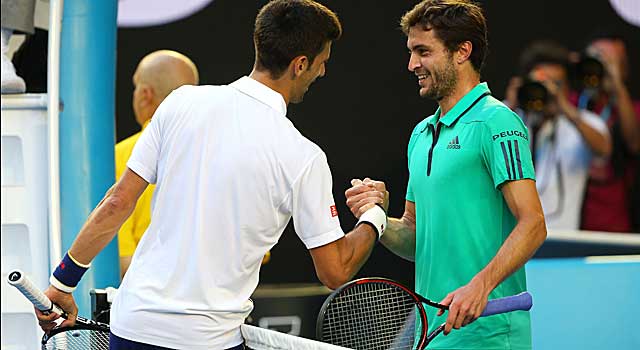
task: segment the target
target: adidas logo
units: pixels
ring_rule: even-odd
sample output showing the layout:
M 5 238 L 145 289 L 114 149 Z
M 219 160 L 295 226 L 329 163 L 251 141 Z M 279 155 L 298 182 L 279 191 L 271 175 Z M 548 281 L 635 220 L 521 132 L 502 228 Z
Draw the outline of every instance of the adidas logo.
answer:
M 447 147 L 447 149 L 460 149 L 461 147 L 459 143 L 459 139 L 458 136 L 456 136 L 450 141 Z

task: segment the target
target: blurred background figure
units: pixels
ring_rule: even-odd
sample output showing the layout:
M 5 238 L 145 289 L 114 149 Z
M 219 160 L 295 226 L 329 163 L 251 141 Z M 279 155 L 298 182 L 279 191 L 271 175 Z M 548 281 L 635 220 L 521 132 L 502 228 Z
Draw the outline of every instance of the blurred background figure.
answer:
M 29 34 L 34 34 L 35 30 L 34 25 L 34 19 L 36 0 L 2 0 L 1 5 L 1 52 L 2 56 L 1 77 L 1 94 L 9 94 L 24 93 L 27 89 L 24 81 L 21 77 L 17 75 L 14 67 L 7 55 L 9 40 L 14 32 Z
M 574 102 L 580 109 L 587 109 L 597 114 L 610 130 L 613 147 L 612 155 L 607 159 L 596 159 L 591 166 L 583 207 L 581 228 L 585 230 L 623 232 L 640 232 L 640 188 L 638 172 L 638 160 L 640 153 L 640 101 L 633 101 L 626 85 L 630 70 L 625 43 L 621 36 L 610 32 L 602 31 L 592 36 L 577 66 L 577 90 L 573 97 Z
M 608 130 L 605 123 L 595 114 L 584 109 L 576 108 L 570 101 L 569 68 L 569 50 L 554 41 L 534 41 L 522 53 L 520 60 L 522 77 L 512 79 L 507 89 L 507 104 L 520 114 L 528 127 L 536 175 L 536 185 L 541 199 L 548 229 L 578 229 L 580 225 L 580 215 L 590 164 L 595 157 L 605 158 L 609 156 L 612 148 Z
M 196 66 L 188 57 L 175 51 L 167 50 L 160 50 L 151 53 L 144 57 L 139 63 L 133 77 L 134 92 L 133 93 L 132 104 L 136 122 L 144 129 L 149 123 L 156 110 L 163 100 L 175 89 L 183 85 L 197 85 L 199 81 L 199 74 Z M 140 197 L 133 212 L 120 229 L 118 233 L 121 278 L 126 273 L 137 245 L 149 225 L 151 217 L 151 205 L 154 185 L 149 185 Z M 142 130 L 120 142 L 115 146 L 116 181 L 120 178 L 126 169 L 126 164 L 142 132 Z

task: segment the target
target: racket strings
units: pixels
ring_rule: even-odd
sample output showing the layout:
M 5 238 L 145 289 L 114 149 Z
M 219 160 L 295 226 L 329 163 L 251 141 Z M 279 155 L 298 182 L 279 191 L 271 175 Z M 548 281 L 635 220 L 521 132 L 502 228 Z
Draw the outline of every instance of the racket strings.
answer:
M 366 283 L 353 286 L 337 295 L 325 312 L 325 320 L 323 326 L 323 341 L 359 350 L 396 349 L 412 349 L 414 344 L 416 303 L 413 298 L 401 289 L 392 285 L 381 283 Z
M 109 350 L 109 331 L 101 330 L 86 330 L 88 329 L 75 330 L 71 329 L 57 334 L 47 340 L 47 341 L 42 347 L 43 350 Z

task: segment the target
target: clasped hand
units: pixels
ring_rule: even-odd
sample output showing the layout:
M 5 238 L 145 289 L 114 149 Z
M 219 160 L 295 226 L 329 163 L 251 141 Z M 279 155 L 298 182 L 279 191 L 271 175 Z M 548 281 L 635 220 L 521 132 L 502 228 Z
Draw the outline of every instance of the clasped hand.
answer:
M 353 215 L 359 219 L 362 214 L 377 204 L 381 205 L 386 213 L 388 208 L 388 201 L 389 195 L 384 182 L 371 180 L 370 178 L 365 178 L 364 180 L 356 179 L 351 180 L 352 187 L 345 191 L 346 203 Z

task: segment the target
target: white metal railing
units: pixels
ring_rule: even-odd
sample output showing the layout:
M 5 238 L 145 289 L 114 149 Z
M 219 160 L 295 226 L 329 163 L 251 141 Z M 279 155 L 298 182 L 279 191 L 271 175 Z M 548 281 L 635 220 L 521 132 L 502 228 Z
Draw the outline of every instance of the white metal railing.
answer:
M 640 250 L 640 234 L 636 233 L 624 233 L 602 232 L 590 231 L 568 230 L 549 229 L 547 240 L 554 241 L 600 244 L 613 244 L 621 246 L 638 247 Z
M 48 101 L 46 96 L 42 94 L 8 94 L 2 95 L 1 104 L 1 110 L 17 110 L 34 109 L 38 109 L 43 110 L 47 108 Z
M 49 222 L 49 254 L 51 267 L 56 266 L 62 257 L 61 219 L 60 210 L 60 186 L 59 127 L 60 95 L 59 91 L 60 83 L 60 48 L 63 6 L 64 0 L 50 0 L 48 43 L 48 65 L 47 70 L 48 84 L 47 88 L 48 100 L 48 113 L 49 157 L 49 208 L 48 212 Z

